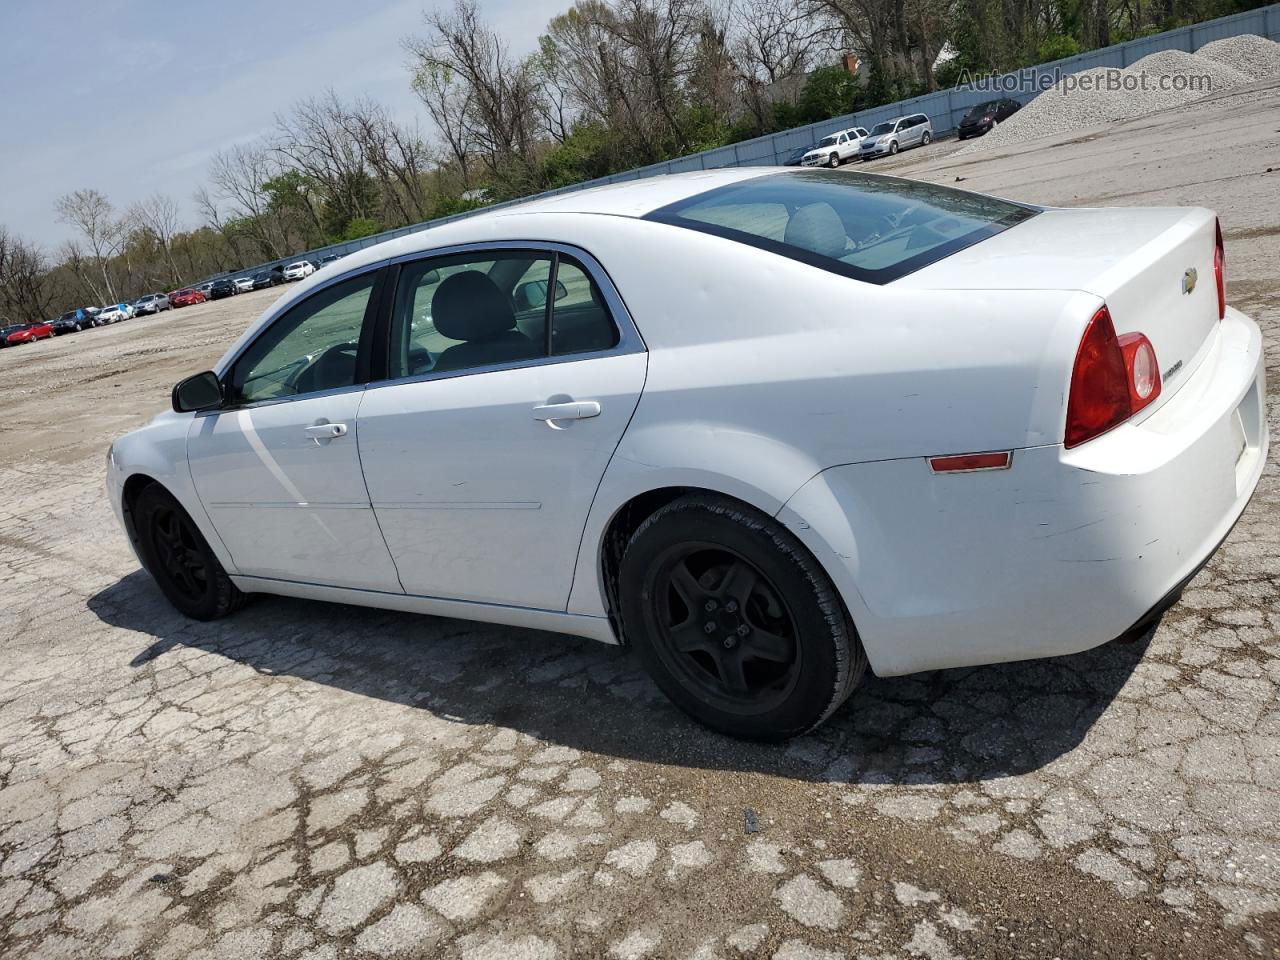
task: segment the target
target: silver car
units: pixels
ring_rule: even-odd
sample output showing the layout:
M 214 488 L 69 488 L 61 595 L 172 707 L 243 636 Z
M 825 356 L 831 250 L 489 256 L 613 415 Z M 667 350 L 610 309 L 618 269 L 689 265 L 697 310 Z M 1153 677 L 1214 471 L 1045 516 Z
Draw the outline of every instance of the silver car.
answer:
M 925 114 L 913 114 L 877 124 L 862 142 L 859 154 L 864 161 L 879 156 L 896 154 L 901 150 L 930 143 L 934 139 L 930 119 Z

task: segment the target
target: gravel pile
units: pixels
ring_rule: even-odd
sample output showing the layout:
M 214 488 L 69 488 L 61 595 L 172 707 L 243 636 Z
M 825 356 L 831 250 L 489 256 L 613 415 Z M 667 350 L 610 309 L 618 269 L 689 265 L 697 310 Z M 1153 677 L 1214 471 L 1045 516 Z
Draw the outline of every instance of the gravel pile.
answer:
M 1255 35 L 1243 35 L 1221 39 L 1205 45 L 1196 52 L 1198 56 L 1224 63 L 1245 74 L 1251 81 L 1280 76 L 1280 43 Z
M 967 154 L 985 148 L 1009 145 L 1131 118 L 1201 99 L 1215 92 L 1268 77 L 1280 77 L 1280 44 L 1252 34 L 1207 43 L 1196 55 L 1173 49 L 1154 53 L 1125 68 L 1097 68 L 1070 75 L 1028 103 L 1023 109 L 985 136 L 961 148 L 956 154 Z

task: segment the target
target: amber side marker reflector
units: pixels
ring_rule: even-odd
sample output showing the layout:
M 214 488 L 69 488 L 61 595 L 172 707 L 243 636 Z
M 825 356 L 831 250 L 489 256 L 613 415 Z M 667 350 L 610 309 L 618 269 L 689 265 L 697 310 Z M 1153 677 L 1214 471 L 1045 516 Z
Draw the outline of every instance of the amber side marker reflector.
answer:
M 1008 469 L 1011 465 L 1012 451 L 932 457 L 927 459 L 933 473 L 969 472 Z

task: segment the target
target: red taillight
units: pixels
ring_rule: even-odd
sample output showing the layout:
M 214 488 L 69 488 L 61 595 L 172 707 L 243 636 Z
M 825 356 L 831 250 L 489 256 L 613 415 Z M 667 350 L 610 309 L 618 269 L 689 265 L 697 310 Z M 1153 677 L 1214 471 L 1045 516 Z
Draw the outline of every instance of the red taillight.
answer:
M 1214 259 L 1214 270 L 1217 290 L 1219 319 L 1224 319 L 1226 303 L 1225 296 L 1225 253 L 1220 221 L 1216 221 L 1215 228 L 1216 233 Z
M 1104 304 L 1091 319 L 1082 337 L 1072 374 L 1068 401 L 1064 446 L 1071 448 L 1090 440 L 1122 423 L 1153 399 L 1159 392 L 1159 375 L 1152 346 L 1141 334 L 1126 335 L 1122 342 L 1116 335 L 1108 309 Z M 1134 374 L 1141 374 L 1142 384 L 1135 384 Z M 1147 396 L 1139 396 L 1144 389 Z
M 1119 337 L 1117 341 L 1124 359 L 1130 399 L 1131 415 L 1139 411 L 1158 397 L 1161 390 L 1161 379 L 1153 347 L 1148 339 L 1142 333 L 1131 333 Z

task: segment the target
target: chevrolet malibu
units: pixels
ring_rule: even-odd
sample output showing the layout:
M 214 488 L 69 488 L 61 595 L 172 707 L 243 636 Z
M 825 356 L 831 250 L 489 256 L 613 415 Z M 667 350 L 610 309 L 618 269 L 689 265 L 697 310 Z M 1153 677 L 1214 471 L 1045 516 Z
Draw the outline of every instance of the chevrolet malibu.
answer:
M 215 366 L 176 385 L 171 410 L 115 442 L 107 457 L 110 499 L 141 561 L 179 612 L 201 620 L 229 614 L 256 592 L 547 629 L 630 645 L 674 703 L 704 723 L 738 737 L 783 738 L 815 727 L 847 698 L 869 665 L 880 676 L 1072 653 L 1148 631 L 1226 536 L 1254 491 L 1266 457 L 1262 340 L 1257 324 L 1225 304 L 1221 231 L 1208 209 L 1048 209 L 901 179 L 823 171 L 747 168 L 657 178 L 543 199 L 375 245 L 304 281 L 254 323 Z

